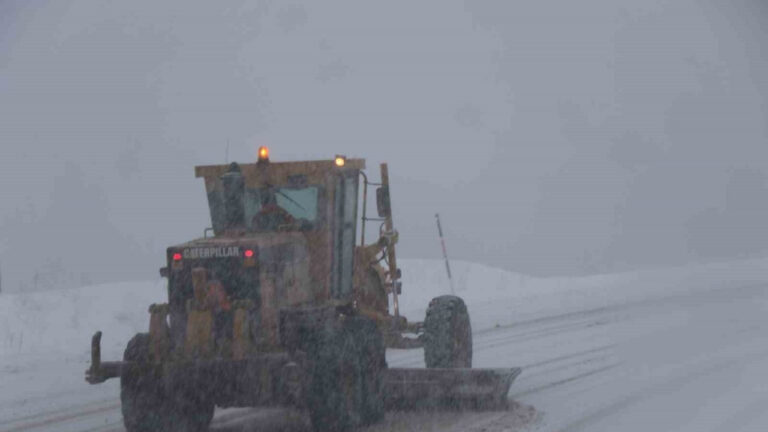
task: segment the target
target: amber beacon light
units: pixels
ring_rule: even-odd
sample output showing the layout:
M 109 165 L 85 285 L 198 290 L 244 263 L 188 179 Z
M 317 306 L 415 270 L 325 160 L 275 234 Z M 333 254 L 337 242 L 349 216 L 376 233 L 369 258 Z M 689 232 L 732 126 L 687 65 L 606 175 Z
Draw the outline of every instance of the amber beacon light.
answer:
M 258 150 L 258 161 L 261 162 L 268 162 L 269 160 L 269 151 L 268 147 L 264 146 L 260 146 Z

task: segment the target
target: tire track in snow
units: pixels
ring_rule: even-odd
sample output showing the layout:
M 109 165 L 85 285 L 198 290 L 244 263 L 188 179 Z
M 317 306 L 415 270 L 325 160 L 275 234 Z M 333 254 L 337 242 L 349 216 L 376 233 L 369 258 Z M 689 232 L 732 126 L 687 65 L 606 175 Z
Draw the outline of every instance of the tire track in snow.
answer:
M 67 414 L 63 414 L 44 419 L 22 424 L 8 429 L 4 429 L 3 432 L 16 432 L 28 430 L 65 422 L 102 413 L 120 408 L 120 404 L 111 404 L 109 405 L 96 407 L 82 411 L 74 412 Z M 19 421 L 12 421 L 8 423 L 16 423 Z
M 556 357 L 542 361 L 521 366 L 525 370 L 536 368 L 550 364 L 555 363 L 562 361 L 567 360 L 585 355 L 590 354 L 606 351 L 614 348 L 617 344 L 608 344 L 595 348 L 577 352 L 561 356 Z
M 509 345 L 514 342 L 520 342 L 537 339 L 558 334 L 582 330 L 588 328 L 606 325 L 618 321 L 617 319 L 606 319 L 602 320 L 589 320 L 549 327 L 542 329 L 502 336 L 488 340 L 483 339 L 483 343 L 477 345 L 472 348 L 477 348 L 481 351 L 487 348 L 493 348 L 497 346 L 504 346 Z
M 24 422 L 30 420 L 35 420 L 47 417 L 55 417 L 62 414 L 71 413 L 75 410 L 79 410 L 76 412 L 87 412 L 92 411 L 98 407 L 106 408 L 109 407 L 114 407 L 116 402 L 118 407 L 120 406 L 118 398 L 110 401 L 107 405 L 102 401 L 98 402 L 66 407 L 48 411 L 44 411 L 19 417 L 0 420 L 0 428 L 11 424 Z M 4 431 L 4 429 L 0 429 L 0 431 Z
M 603 373 L 621 366 L 624 362 L 620 362 L 612 364 L 575 375 L 530 389 L 509 395 L 513 398 L 515 398 L 527 395 L 538 393 L 551 388 L 560 386 L 602 373 Z
M 595 363 L 605 363 L 605 361 L 613 358 L 613 356 L 609 354 L 609 355 L 594 356 L 588 358 L 566 363 L 555 367 L 545 369 L 534 373 L 528 374 L 522 379 L 516 381 L 517 384 L 523 383 L 529 381 L 530 379 L 545 375 L 549 376 L 555 372 L 576 368 L 586 365 L 592 365 Z
M 717 372 L 733 365 L 760 360 L 768 357 L 768 350 L 743 356 L 738 354 L 738 358 L 730 358 L 710 365 L 692 372 L 668 379 L 664 379 L 661 383 L 656 383 L 631 393 L 616 401 L 593 411 L 588 414 L 557 429 L 560 432 L 575 432 L 583 430 L 588 426 L 613 415 L 632 405 L 640 402 L 668 388 L 675 389 L 685 384 L 696 380 L 704 376 Z M 686 369 L 688 365 L 681 365 L 670 369 Z
M 123 432 L 122 417 L 120 410 L 120 402 L 118 398 L 109 404 L 90 404 L 78 406 L 77 411 L 71 411 L 67 413 L 72 408 L 51 411 L 44 413 L 17 418 L 3 421 L 3 425 L 11 425 L 15 423 L 20 423 L 8 429 L 0 428 L 0 432 L 16 432 L 32 430 L 75 422 L 87 422 L 87 420 L 102 420 L 104 415 L 112 412 L 118 420 L 85 429 L 80 429 L 81 432 Z M 226 413 L 215 418 L 210 431 L 221 430 L 222 425 L 229 425 L 253 416 L 252 410 Z M 24 423 L 25 420 L 36 419 L 33 421 Z

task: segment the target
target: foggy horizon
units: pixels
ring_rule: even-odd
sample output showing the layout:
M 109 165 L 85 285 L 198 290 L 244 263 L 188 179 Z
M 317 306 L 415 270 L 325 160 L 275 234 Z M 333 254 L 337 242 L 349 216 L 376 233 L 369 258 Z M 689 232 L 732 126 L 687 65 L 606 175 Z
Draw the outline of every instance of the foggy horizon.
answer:
M 378 163 L 389 162 L 395 228 L 400 232 L 399 255 L 405 258 L 442 258 L 433 214 L 440 212 L 450 257 L 534 275 L 583 275 L 768 255 L 768 55 L 768 6 L 762 2 L 590 0 L 576 4 L 441 1 L 319 5 L 311 2 L 237 2 L 233 5 L 141 2 L 32 2 L 0 0 L 0 225 L 0 267 L 3 293 L 80 286 L 94 283 L 157 278 L 167 247 L 201 236 L 210 223 L 202 179 L 194 178 L 194 165 L 254 162 L 259 145 L 270 146 L 272 160 L 330 159 L 337 154 L 367 159 L 369 177 L 378 179 Z

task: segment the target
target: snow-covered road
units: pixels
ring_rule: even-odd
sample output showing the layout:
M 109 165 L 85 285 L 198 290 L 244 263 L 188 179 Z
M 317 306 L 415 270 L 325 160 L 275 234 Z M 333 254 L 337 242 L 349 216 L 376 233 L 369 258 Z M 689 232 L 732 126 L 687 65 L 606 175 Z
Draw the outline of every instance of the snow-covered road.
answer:
M 511 389 L 512 409 L 500 412 L 460 413 L 389 413 L 384 423 L 371 427 L 370 431 L 462 430 L 507 431 L 524 430 L 557 431 L 633 431 L 664 430 L 687 431 L 768 431 L 768 375 L 764 367 L 768 357 L 768 276 L 761 281 L 759 270 L 764 263 L 707 269 L 668 271 L 640 277 L 600 278 L 589 283 L 575 280 L 566 295 L 549 284 L 509 276 L 509 280 L 485 275 L 487 280 L 517 284 L 518 294 L 490 296 L 497 288 L 465 293 L 474 322 L 475 367 L 523 366 L 524 370 Z M 81 381 L 86 359 L 80 357 L 56 366 L 39 353 L 11 355 L 0 364 L 0 431 L 122 431 L 116 380 L 99 386 L 88 386 Z M 300 413 L 283 410 L 220 410 L 211 430 L 230 431 L 306 429 L 306 418 Z M 423 367 L 422 351 L 389 351 L 388 364 L 401 367 Z M 414 318 L 420 314 L 418 297 L 407 309 Z M 468 266 L 465 274 L 479 271 Z M 529 292 L 521 296 L 523 283 Z M 435 294 L 424 290 L 423 297 Z
M 765 404 L 768 400 L 768 375 L 763 367 L 768 357 L 768 314 L 768 285 L 752 285 L 739 287 L 726 287 L 710 291 L 618 306 L 577 315 L 570 320 L 571 326 L 555 327 L 556 332 L 533 342 L 515 343 L 515 351 L 523 353 L 525 371 L 510 396 L 543 412 L 542 430 L 565 431 L 637 431 L 660 430 L 691 431 L 765 431 L 768 420 Z M 558 353 L 549 359 L 541 350 Z

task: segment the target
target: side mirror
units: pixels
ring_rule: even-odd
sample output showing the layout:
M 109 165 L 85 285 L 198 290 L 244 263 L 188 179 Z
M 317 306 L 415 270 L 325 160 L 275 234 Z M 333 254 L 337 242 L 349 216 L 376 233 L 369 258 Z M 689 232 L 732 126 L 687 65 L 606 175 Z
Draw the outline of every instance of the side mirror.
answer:
M 377 209 L 379 217 L 384 218 L 389 218 L 391 215 L 391 211 L 390 198 L 388 186 L 382 186 L 376 189 Z
M 394 289 L 398 295 L 401 295 L 402 293 L 402 282 L 398 281 L 397 280 L 394 284 Z

